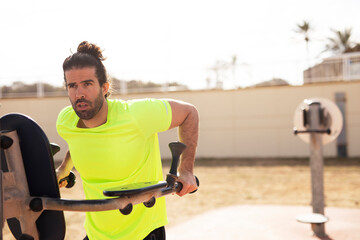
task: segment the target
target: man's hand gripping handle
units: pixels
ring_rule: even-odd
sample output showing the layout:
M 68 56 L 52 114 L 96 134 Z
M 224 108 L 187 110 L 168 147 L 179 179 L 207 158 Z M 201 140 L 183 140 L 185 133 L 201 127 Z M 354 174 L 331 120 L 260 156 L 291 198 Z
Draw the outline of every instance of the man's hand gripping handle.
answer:
M 167 176 L 166 180 L 168 184 L 168 187 L 175 188 L 176 192 L 180 192 L 183 186 L 181 182 L 178 182 L 177 170 L 179 162 L 180 156 L 184 150 L 185 150 L 186 146 L 184 143 L 178 142 L 171 142 L 169 145 L 170 150 L 172 155 L 172 160 L 171 162 L 169 174 L 167 174 Z M 194 175 L 197 185 L 198 186 L 199 186 L 199 182 L 198 178 Z M 190 192 L 193 193 L 197 191 L 197 190 Z

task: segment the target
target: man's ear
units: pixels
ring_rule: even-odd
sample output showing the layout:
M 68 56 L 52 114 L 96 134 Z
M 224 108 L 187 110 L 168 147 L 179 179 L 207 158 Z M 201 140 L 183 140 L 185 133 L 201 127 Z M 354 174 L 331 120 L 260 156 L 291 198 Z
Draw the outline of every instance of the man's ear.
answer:
M 109 82 L 105 82 L 102 86 L 103 97 L 104 96 L 108 93 L 110 87 L 110 83 Z

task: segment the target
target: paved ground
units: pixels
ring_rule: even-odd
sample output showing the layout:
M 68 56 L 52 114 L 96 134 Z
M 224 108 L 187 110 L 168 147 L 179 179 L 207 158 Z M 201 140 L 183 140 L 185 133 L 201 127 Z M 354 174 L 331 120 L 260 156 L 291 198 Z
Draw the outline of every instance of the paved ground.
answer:
M 241 205 L 210 211 L 202 215 L 197 216 L 187 222 L 171 227 L 167 228 L 167 240 L 216 240 L 220 239 L 229 240 L 281 240 L 285 239 L 298 240 L 317 240 L 318 238 L 313 236 L 310 224 L 299 223 L 295 218 L 299 215 L 312 212 L 311 207 L 295 206 L 273 206 L 251 205 Z M 360 240 L 360 209 L 354 209 L 330 208 L 325 208 L 325 215 L 330 219 L 325 225 L 325 230 L 328 235 L 328 240 Z

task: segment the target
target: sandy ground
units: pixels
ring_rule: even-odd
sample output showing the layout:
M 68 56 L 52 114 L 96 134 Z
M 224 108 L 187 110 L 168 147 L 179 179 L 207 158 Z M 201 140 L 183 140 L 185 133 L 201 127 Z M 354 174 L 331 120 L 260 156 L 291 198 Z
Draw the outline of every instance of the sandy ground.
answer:
M 320 239 L 313 235 L 310 224 L 299 223 L 295 218 L 299 215 L 306 213 L 311 213 L 311 207 L 301 206 L 254 205 L 238 205 L 212 210 L 196 216 L 184 222 L 174 225 L 170 225 L 166 228 L 167 236 L 167 240 L 216 240 L 220 239 L 229 240 L 237 240 L 241 239 L 252 240 L 315 240 Z M 360 209 L 338 208 L 328 207 L 325 214 L 330 220 L 325 225 L 325 230 L 328 236 L 327 240 L 360 240 Z M 82 240 L 85 233 L 80 223 L 71 224 L 72 218 L 79 219 L 79 213 L 67 213 L 67 235 L 65 239 L 73 240 L 76 239 Z M 3 240 L 10 240 L 14 239 L 6 229 Z
M 265 240 L 300 239 L 306 240 L 317 239 L 312 234 L 310 225 L 297 222 L 295 218 L 300 214 L 311 213 L 310 201 L 311 197 L 310 184 L 310 173 L 308 165 L 296 159 L 287 161 L 264 160 L 238 161 L 225 159 L 220 161 L 214 160 L 200 161 L 196 169 L 196 174 L 201 181 L 198 193 L 180 198 L 176 196 L 167 196 L 167 203 L 169 224 L 167 228 L 167 240 L 235 239 Z M 360 192 L 356 190 L 360 184 L 360 160 L 354 159 L 345 164 L 344 160 L 329 162 L 324 170 L 326 201 L 325 215 L 331 219 L 325 226 L 330 240 L 360 240 L 360 219 L 359 196 Z M 83 227 L 85 213 L 75 212 L 64 212 L 66 221 L 66 235 L 65 240 L 82 240 L 86 233 Z M 80 178 L 75 170 L 77 177 L 77 183 L 73 189 L 61 189 L 61 197 L 67 199 L 84 199 Z M 9 240 L 14 239 L 5 225 L 3 233 L 3 240 Z M 164 165 L 164 175 L 170 166 Z
M 167 229 L 167 240 L 174 240 L 192 239 L 201 240 L 223 239 L 232 240 L 244 239 L 259 240 L 286 240 L 290 239 L 295 240 L 314 240 L 319 238 L 313 236 L 310 224 L 299 223 L 295 220 L 296 216 L 306 213 L 311 213 L 311 208 L 302 206 L 285 206 L 263 205 L 242 205 L 238 206 L 233 206 L 215 210 L 196 216 L 192 219 Z M 325 214 L 330 220 L 325 225 L 325 230 L 329 239 L 336 240 L 356 240 L 360 239 L 360 209 L 352 209 L 334 208 L 328 207 Z

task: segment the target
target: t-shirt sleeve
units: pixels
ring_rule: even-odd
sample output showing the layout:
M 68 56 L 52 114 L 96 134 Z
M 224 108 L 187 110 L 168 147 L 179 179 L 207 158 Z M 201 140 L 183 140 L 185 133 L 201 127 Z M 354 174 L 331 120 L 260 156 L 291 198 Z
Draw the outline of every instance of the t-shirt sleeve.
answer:
M 64 126 L 66 126 L 72 118 L 71 118 L 73 114 L 72 113 L 73 111 L 72 106 L 68 106 L 64 108 L 63 108 L 59 114 L 57 118 L 56 124 L 56 128 L 58 132 L 58 133 L 62 138 L 63 136 Z
M 155 133 L 165 131 L 169 129 L 172 119 L 172 112 L 171 107 L 168 101 L 163 99 L 145 99 L 141 100 L 136 100 L 132 101 L 129 105 L 130 112 L 134 117 L 138 125 L 139 130 L 147 136 L 149 136 Z

